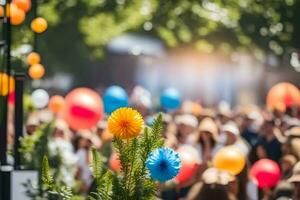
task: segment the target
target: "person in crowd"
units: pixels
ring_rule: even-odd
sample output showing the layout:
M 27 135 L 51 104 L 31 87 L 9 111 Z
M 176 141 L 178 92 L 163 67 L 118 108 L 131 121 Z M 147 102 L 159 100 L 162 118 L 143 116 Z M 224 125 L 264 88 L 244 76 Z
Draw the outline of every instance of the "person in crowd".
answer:
M 284 155 L 281 160 L 280 164 L 282 173 L 282 178 L 283 180 L 287 180 L 292 174 L 292 172 L 293 168 L 297 161 L 297 159 L 294 155 L 290 154 L 286 154 L 288 155 Z
M 210 118 L 204 118 L 200 123 L 199 127 L 198 127 L 196 139 L 195 143 L 195 147 L 198 151 L 201 158 L 199 159 L 203 162 L 201 163 L 206 163 L 212 160 L 214 154 L 216 153 L 217 149 L 217 145 L 219 137 L 218 128 L 214 120 Z
M 261 133 L 260 137 L 257 142 L 256 147 L 256 153 L 259 159 L 260 158 L 269 158 L 277 162 L 279 162 L 280 159 L 282 154 L 281 149 L 281 144 L 274 134 L 274 130 L 275 126 L 274 121 L 270 119 L 266 119 L 261 128 Z
M 297 162 L 293 169 L 292 175 L 288 180 L 288 182 L 293 184 L 294 186 L 294 188 L 292 198 L 294 200 L 300 200 L 300 162 Z
M 258 137 L 258 134 L 255 125 L 256 125 L 255 122 L 256 116 L 255 112 L 250 112 L 245 115 L 242 121 L 241 128 L 241 135 L 252 147 L 256 145 Z
M 240 132 L 235 122 L 231 121 L 229 122 L 228 122 L 223 126 L 221 135 L 220 136 L 220 140 L 219 147 L 217 148 L 221 148 L 225 146 L 232 145 L 236 146 L 237 148 L 241 150 L 242 153 L 247 156 L 250 150 L 250 146 L 244 139 L 240 137 Z
M 179 115 L 175 117 L 175 122 L 177 126 L 177 138 L 180 145 L 190 144 L 193 141 L 195 134 L 193 134 L 195 131 L 198 125 L 198 121 L 197 118 L 192 115 L 188 114 L 182 114 L 184 115 Z

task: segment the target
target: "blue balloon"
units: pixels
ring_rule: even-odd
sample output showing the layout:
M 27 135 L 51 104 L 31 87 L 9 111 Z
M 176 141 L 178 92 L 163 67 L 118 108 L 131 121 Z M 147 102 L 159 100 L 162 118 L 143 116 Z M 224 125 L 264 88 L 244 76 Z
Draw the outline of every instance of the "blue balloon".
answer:
M 127 107 L 128 105 L 128 96 L 125 90 L 122 88 L 118 86 L 112 86 L 108 88 L 107 89 L 104 94 L 103 99 L 104 103 L 104 107 L 105 113 L 109 114 L 116 110 L 117 109 L 123 107 Z
M 174 88 L 169 88 L 165 90 L 164 90 L 161 95 L 160 98 L 160 103 L 163 108 L 169 110 L 175 110 L 180 107 L 181 103 L 181 98 L 180 94 L 178 90 Z

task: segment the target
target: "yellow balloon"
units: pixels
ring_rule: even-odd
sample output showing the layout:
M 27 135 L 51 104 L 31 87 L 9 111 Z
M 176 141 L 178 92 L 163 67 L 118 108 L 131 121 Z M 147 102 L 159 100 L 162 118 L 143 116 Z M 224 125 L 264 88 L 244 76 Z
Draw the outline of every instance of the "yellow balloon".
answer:
M 6 73 L 0 73 L 0 95 L 2 96 L 6 96 L 10 93 L 14 91 L 15 87 L 15 83 L 13 78 L 8 76 Z
M 46 20 L 45 19 L 41 17 L 38 17 L 34 19 L 31 23 L 31 28 L 34 32 L 38 33 L 42 33 L 43 32 L 47 29 L 48 25 Z
M 234 175 L 236 175 L 240 173 L 244 168 L 246 163 L 246 159 L 245 156 L 237 147 L 233 146 L 228 146 L 219 150 L 216 154 L 213 159 L 213 166 L 221 170 L 225 170 L 228 171 Z

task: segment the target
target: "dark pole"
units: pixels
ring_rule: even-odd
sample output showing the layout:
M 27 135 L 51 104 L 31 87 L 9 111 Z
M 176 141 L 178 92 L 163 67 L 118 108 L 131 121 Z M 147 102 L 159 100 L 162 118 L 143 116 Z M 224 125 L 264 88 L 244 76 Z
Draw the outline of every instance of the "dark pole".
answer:
M 15 116 L 14 114 L 15 119 L 14 124 L 15 122 L 15 130 L 14 149 L 14 169 L 16 170 L 20 169 L 21 162 L 20 151 L 19 153 L 20 143 L 20 139 L 23 135 L 23 92 L 25 76 L 23 73 L 19 73 L 21 74 L 15 74 Z
M 8 95 L 7 95 L 3 97 L 3 98 L 2 117 L 2 119 L 0 125 L 0 159 L 1 165 L 7 165 L 7 154 L 6 156 L 7 150 L 7 127 L 8 103 Z M 6 73 L 10 78 L 11 64 L 11 57 L 10 53 L 11 49 L 11 29 L 10 18 L 5 12 L 6 17 L 4 18 L 5 32 L 5 48 L 6 68 Z M 10 2 L 10 0 L 7 0 L 6 3 L 5 8 Z M 6 9 L 4 9 L 5 11 L 6 12 Z M 8 87 L 10 87 L 9 84 Z

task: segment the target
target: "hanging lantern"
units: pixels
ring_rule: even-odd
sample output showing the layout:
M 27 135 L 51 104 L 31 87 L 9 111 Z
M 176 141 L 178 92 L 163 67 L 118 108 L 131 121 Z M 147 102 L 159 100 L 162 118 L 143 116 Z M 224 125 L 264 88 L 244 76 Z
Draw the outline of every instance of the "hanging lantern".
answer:
M 8 14 L 10 17 L 10 21 L 12 25 L 19 25 L 23 23 L 25 19 L 25 12 L 19 8 L 17 7 L 18 6 L 12 3 L 9 7 L 10 7 Z
M 6 73 L 1 73 L 0 71 L 0 94 L 1 96 L 5 96 L 14 91 L 15 87 L 15 83 L 13 78 L 8 76 Z
M 24 12 L 28 12 L 30 10 L 31 6 L 31 0 L 13 0 L 12 2 L 16 5 L 17 5 L 19 9 L 23 10 Z
M 4 15 L 4 10 L 3 6 L 0 6 L 0 17 L 3 17 Z
M 34 65 L 40 63 L 40 61 L 41 59 L 39 54 L 35 52 L 31 52 L 29 55 L 28 53 L 27 60 L 28 65 Z
M 28 72 L 30 77 L 33 79 L 37 80 L 43 77 L 45 73 L 45 70 L 43 65 L 39 64 L 35 64 L 31 66 L 30 67 Z
M 31 28 L 34 32 L 39 33 L 40 33 L 44 32 L 47 28 L 48 24 L 47 26 L 47 21 L 43 18 L 41 17 L 37 17 L 39 18 L 35 18 L 31 23 Z

